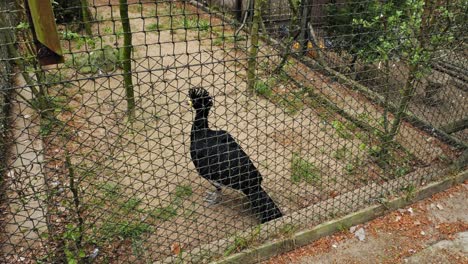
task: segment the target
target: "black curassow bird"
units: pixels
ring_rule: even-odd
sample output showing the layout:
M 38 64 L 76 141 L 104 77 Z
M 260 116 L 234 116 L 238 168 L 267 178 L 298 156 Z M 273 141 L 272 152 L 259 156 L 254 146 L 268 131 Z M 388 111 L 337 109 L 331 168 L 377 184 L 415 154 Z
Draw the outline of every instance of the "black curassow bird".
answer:
M 208 117 L 210 109 L 213 104 L 212 98 L 206 90 L 202 88 L 190 88 L 189 93 L 192 105 L 196 113 L 191 131 L 191 139 L 190 152 L 192 160 L 199 174 L 204 178 L 208 180 L 216 187 L 216 191 L 210 194 L 206 200 L 212 204 L 216 203 L 221 193 L 221 187 L 226 186 L 241 191 L 248 197 L 253 211 L 260 219 L 262 223 L 281 217 L 282 213 L 275 203 L 261 186 L 262 179 L 261 175 L 248 156 L 234 139 L 228 132 L 220 130 L 211 130 L 208 126 Z

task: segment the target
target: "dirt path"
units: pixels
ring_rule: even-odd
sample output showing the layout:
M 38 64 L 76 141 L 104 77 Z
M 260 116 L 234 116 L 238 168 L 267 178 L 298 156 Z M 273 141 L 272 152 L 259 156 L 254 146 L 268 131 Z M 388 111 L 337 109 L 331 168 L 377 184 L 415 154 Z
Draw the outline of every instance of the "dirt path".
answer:
M 24 248 L 41 242 L 39 234 L 47 229 L 45 221 L 46 209 L 45 201 L 41 195 L 45 186 L 42 165 L 44 160 L 42 140 L 37 136 L 39 127 L 35 122 L 34 111 L 23 102 L 19 101 L 14 101 L 12 110 L 16 117 L 13 124 L 13 137 L 15 140 L 15 145 L 12 151 L 13 160 L 11 161 L 10 168 L 14 168 L 8 172 L 10 187 L 7 192 L 10 200 L 14 202 L 9 202 L 9 214 L 6 215 L 6 232 L 8 237 L 8 241 L 2 249 L 7 256 L 14 250 L 13 245 L 20 245 Z M 20 93 L 26 98 L 31 98 L 32 94 L 25 89 Z M 17 78 L 18 85 L 25 85 L 23 78 Z M 18 199 L 19 195 L 23 198 Z
M 323 238 L 309 245 L 271 259 L 262 264 L 303 263 L 433 263 L 468 263 L 468 181 L 446 191 L 402 209 L 396 211 L 367 223 L 353 227 L 332 236 Z M 357 237 L 363 234 L 362 241 Z

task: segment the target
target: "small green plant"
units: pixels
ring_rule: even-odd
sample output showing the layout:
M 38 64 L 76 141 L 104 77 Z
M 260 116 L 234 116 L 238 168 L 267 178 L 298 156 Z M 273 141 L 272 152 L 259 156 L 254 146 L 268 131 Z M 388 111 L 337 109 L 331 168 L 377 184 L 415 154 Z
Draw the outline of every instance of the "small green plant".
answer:
M 152 24 L 148 24 L 146 27 L 146 30 L 151 31 L 155 31 L 160 29 L 159 26 L 159 24 L 157 23 L 150 23 Z
M 352 175 L 350 174 L 354 174 L 356 168 L 354 164 L 352 163 L 347 163 L 345 167 L 345 169 L 346 173 Z
M 68 67 L 76 69 L 79 73 L 84 74 L 93 74 L 99 71 L 104 72 L 111 72 L 117 69 L 122 67 L 122 49 L 115 49 L 108 45 L 106 45 L 101 49 L 96 50 L 89 53 L 80 53 L 76 54 L 73 58 L 65 63 Z
M 349 228 L 350 228 L 349 224 L 344 223 L 340 223 L 337 227 L 337 228 L 339 231 L 340 232 L 348 232 Z
M 71 31 L 67 31 L 69 30 L 60 32 L 61 36 L 62 39 L 65 40 L 76 40 L 82 37 L 81 35 L 75 32 Z
M 228 256 L 232 254 L 232 253 L 239 252 L 256 242 L 259 238 L 261 230 L 261 225 L 257 225 L 247 237 L 243 237 L 236 235 L 232 244 L 226 248 L 225 253 L 224 251 L 224 256 Z
M 332 120 L 332 126 L 336 131 L 339 136 L 340 137 L 344 139 L 351 139 L 352 137 L 352 135 L 348 130 L 352 128 L 351 126 L 345 124 L 338 120 L 334 120 L 333 122 Z
M 105 183 L 101 185 L 100 185 L 98 189 L 103 191 L 106 196 L 112 200 L 118 198 L 121 193 L 121 187 L 118 185 L 114 183 Z
M 101 229 L 101 234 L 105 234 L 106 239 L 112 239 L 116 237 L 123 239 L 140 239 L 143 234 L 152 232 L 153 228 L 149 225 L 145 223 L 123 220 L 112 222 L 112 219 L 104 223 Z
M 112 28 L 110 27 L 106 27 L 103 29 L 104 33 L 108 34 L 112 34 L 113 32 Z
M 320 172 L 316 166 L 301 157 L 297 153 L 293 153 L 291 163 L 291 179 L 293 183 L 299 183 L 303 181 L 310 183 L 318 182 L 321 178 Z
M 200 19 L 198 23 L 198 27 L 200 31 L 208 31 L 210 28 L 210 23 L 208 21 Z
M 216 38 L 212 41 L 212 44 L 215 46 L 222 46 L 223 42 L 223 39 L 220 37 L 218 37 Z
M 20 22 L 16 27 L 17 30 L 26 30 L 30 28 L 30 27 L 29 23 L 24 22 Z
M 410 184 L 406 186 L 401 189 L 406 193 L 405 198 L 406 201 L 409 201 L 415 197 L 416 189 L 415 185 L 411 184 Z
M 167 221 L 177 216 L 177 209 L 172 205 L 168 205 L 168 206 L 157 208 L 150 212 L 149 215 L 156 220 Z
M 281 95 L 277 97 L 277 101 L 280 106 L 284 108 L 286 113 L 292 115 L 296 114 L 299 111 L 304 107 L 304 103 L 302 99 L 302 92 L 298 91 L 300 92 L 294 92 L 286 94 Z
M 273 92 L 269 85 L 265 82 L 262 80 L 257 80 L 255 84 L 255 92 L 258 94 L 268 98 L 269 97 L 273 94 Z
M 177 216 L 178 214 L 177 210 L 183 202 L 185 198 L 190 197 L 193 193 L 192 189 L 190 185 L 180 185 L 175 188 L 174 196 L 169 204 L 165 206 L 158 208 L 154 209 L 154 210 L 149 212 L 149 216 L 157 220 L 163 221 L 167 221 Z
M 345 159 L 348 153 L 347 147 L 345 146 L 344 146 L 340 148 L 335 151 L 332 155 L 333 158 L 340 160 Z
M 361 151 L 365 151 L 367 149 L 367 145 L 364 143 L 360 143 L 359 148 Z
M 283 236 L 289 236 L 296 232 L 298 229 L 298 227 L 296 225 L 287 223 L 289 224 L 287 224 L 283 225 L 279 230 L 279 234 Z
M 193 192 L 191 186 L 189 185 L 179 185 L 181 186 L 177 186 L 175 190 L 175 194 L 176 198 L 180 199 L 185 198 L 191 196 Z
M 41 121 L 40 128 L 39 132 L 41 136 L 48 136 L 52 134 L 56 128 L 61 126 L 64 124 L 61 121 L 53 117 L 49 118 L 46 118 L 42 120 Z
M 396 166 L 393 170 L 393 176 L 397 178 L 406 175 L 410 170 L 410 168 L 409 167 L 405 165 L 400 165 L 402 166 Z
M 94 38 L 87 36 L 81 35 L 75 32 L 66 30 L 68 31 L 63 31 L 60 33 L 63 40 L 74 41 L 76 44 L 78 49 L 80 49 L 85 44 L 88 48 L 93 49 L 96 47 L 97 40 Z
M 68 224 L 65 226 L 65 230 L 62 236 L 65 243 L 64 251 L 67 261 L 67 263 L 72 264 L 76 264 L 80 263 L 86 256 L 84 248 L 81 247 L 81 239 L 82 235 L 79 229 L 73 224 Z
M 236 236 L 232 245 L 228 246 L 224 253 L 224 256 L 228 256 L 232 254 L 232 253 L 239 252 L 248 247 L 248 243 L 247 239 L 244 238 L 239 236 Z
M 213 45 L 221 46 L 219 45 L 230 43 L 230 44 L 235 43 L 239 41 L 246 40 L 246 37 L 243 35 L 239 35 L 225 34 L 227 33 L 223 31 L 219 33 L 216 32 L 217 37 L 213 40 Z
M 127 213 L 128 213 L 137 209 L 140 204 L 141 204 L 142 200 L 139 198 L 130 198 L 129 200 L 125 202 L 122 206 L 123 211 Z

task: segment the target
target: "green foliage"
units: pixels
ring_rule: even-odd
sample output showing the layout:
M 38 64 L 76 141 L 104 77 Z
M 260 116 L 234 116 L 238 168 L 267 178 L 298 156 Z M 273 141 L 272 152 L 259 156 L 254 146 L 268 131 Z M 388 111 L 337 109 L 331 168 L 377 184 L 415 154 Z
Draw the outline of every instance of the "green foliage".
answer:
M 29 23 L 25 22 L 20 22 L 16 27 L 16 29 L 21 31 L 24 30 L 28 30 L 30 27 Z
M 293 224 L 288 224 L 290 223 L 283 225 L 279 230 L 279 234 L 283 235 L 284 236 L 289 236 L 296 232 L 298 230 L 298 226 L 297 226 Z
M 151 31 L 155 31 L 160 29 L 159 26 L 159 24 L 157 23 L 151 23 L 146 26 L 146 30 Z
M 112 200 L 119 197 L 118 196 L 121 194 L 121 187 L 118 185 L 114 183 L 105 183 L 101 185 L 100 185 L 98 189 L 99 190 L 104 192 L 105 196 Z
M 167 221 L 177 216 L 177 209 L 172 205 L 168 205 L 168 206 L 157 208 L 150 212 L 149 214 L 152 218 L 163 221 Z
M 62 237 L 65 242 L 64 250 L 67 261 L 68 264 L 76 264 L 81 263 L 82 259 L 84 259 L 86 255 L 83 247 L 81 247 L 81 237 L 82 235 L 78 227 L 73 224 L 67 224 L 65 227 L 65 231 L 63 232 Z
M 328 27 L 325 27 L 335 44 L 344 44 L 342 48 L 346 50 L 351 54 L 357 54 L 367 46 L 373 39 L 377 33 L 360 25 L 351 23 L 355 20 L 366 20 L 378 15 L 379 0 L 372 0 L 370 1 L 347 1 L 343 4 L 338 4 L 336 3 L 328 6 L 326 10 L 328 15 L 326 17 Z
M 239 236 L 236 236 L 232 245 L 228 246 L 224 253 L 224 256 L 228 256 L 232 254 L 232 253 L 239 252 L 248 247 L 248 243 L 247 239 L 244 238 Z
M 213 41 L 213 45 L 218 46 L 220 46 L 224 44 L 228 44 L 237 43 L 235 42 L 246 40 L 246 37 L 243 35 L 239 35 L 225 34 L 227 33 L 223 31 L 221 32 L 214 32 L 217 36 Z
M 408 185 L 402 188 L 402 192 L 403 190 L 406 194 L 405 200 L 409 201 L 415 197 L 416 189 L 415 185 L 411 184 Z
M 96 46 L 97 41 L 93 38 L 88 36 L 82 35 L 72 31 L 67 30 L 65 31 L 60 32 L 61 39 L 64 40 L 72 41 L 76 44 L 78 49 L 79 49 L 84 45 L 93 50 Z
M 297 153 L 293 153 L 291 163 L 291 181 L 294 183 L 299 183 L 303 181 L 307 183 L 314 183 L 320 181 L 321 177 L 319 169 L 313 164 L 304 159 Z
M 175 194 L 176 198 L 181 199 L 186 198 L 192 195 L 193 192 L 191 186 L 189 185 L 178 185 L 175 190 Z
M 347 174 L 354 174 L 354 173 L 356 169 L 355 165 L 352 163 L 347 163 L 345 166 L 345 170 Z
M 151 31 L 158 31 L 167 30 L 171 28 L 171 27 L 170 23 L 163 23 L 163 19 L 159 19 L 161 20 L 156 23 L 151 23 L 146 26 L 146 30 Z M 173 27 L 175 27 L 174 24 Z
M 227 247 L 224 253 L 224 256 L 228 256 L 232 254 L 233 253 L 242 251 L 242 250 L 247 248 L 257 241 L 258 241 L 259 236 L 261 231 L 261 226 L 259 225 L 254 228 L 252 232 L 245 237 L 238 236 L 238 235 L 234 236 L 234 240 L 232 244 Z
M 65 64 L 69 67 L 73 67 L 83 74 L 94 74 L 99 71 L 106 72 L 111 72 L 117 69 L 122 67 L 122 50 L 116 49 L 106 44 L 102 49 L 96 50 L 89 53 L 80 53 L 72 58 L 72 60 L 68 60 Z
M 340 148 L 335 151 L 332 155 L 333 158 L 340 160 L 345 159 L 348 153 L 347 147 L 345 146 L 344 146 Z
M 210 29 L 210 25 L 209 21 L 207 21 L 201 18 L 191 17 L 184 16 L 182 21 L 182 25 L 184 29 L 192 30 L 207 31 Z
M 123 239 L 140 239 L 143 234 L 152 232 L 153 228 L 148 224 L 140 222 L 134 221 L 123 220 L 121 221 L 108 221 L 103 224 L 101 228 L 101 234 L 104 234 L 107 239 L 112 239 L 116 237 Z
M 61 38 L 64 40 L 76 40 L 82 37 L 81 35 L 75 32 L 71 31 L 67 31 L 69 30 L 60 32 L 61 34 Z
M 256 93 L 265 97 L 270 97 L 273 93 L 273 92 L 268 83 L 262 80 L 257 80 L 254 88 Z
M 352 138 L 352 134 L 348 131 L 356 129 L 354 128 L 356 127 L 350 124 L 346 124 L 338 120 L 334 120 L 331 124 L 332 126 L 336 131 L 339 136 L 344 139 L 350 139 Z
M 125 202 L 122 206 L 123 211 L 128 213 L 133 211 L 136 210 L 141 203 L 143 201 L 139 198 L 130 198 L 129 200 Z
M 178 209 L 186 198 L 190 197 L 193 193 L 192 189 L 190 185 L 180 185 L 175 188 L 175 191 L 170 203 L 168 205 L 157 208 L 153 210 L 148 213 L 151 218 L 162 221 L 167 221 L 177 216 L 178 214 Z

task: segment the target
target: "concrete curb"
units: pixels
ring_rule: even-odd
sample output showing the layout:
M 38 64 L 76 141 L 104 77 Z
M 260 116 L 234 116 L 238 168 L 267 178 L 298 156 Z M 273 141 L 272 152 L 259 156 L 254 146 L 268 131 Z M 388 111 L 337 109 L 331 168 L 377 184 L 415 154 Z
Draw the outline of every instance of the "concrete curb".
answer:
M 383 204 L 371 206 L 359 211 L 347 215 L 341 218 L 320 224 L 311 229 L 295 233 L 289 238 L 279 240 L 264 244 L 258 247 L 246 250 L 213 263 L 222 264 L 241 263 L 245 264 L 250 263 L 257 263 L 279 254 L 287 252 L 297 247 L 306 245 L 325 236 L 330 235 L 342 229 L 344 226 L 349 227 L 369 221 L 385 214 L 389 212 L 408 205 L 420 200 L 427 198 L 437 193 L 445 190 L 468 179 L 468 169 L 454 176 L 437 182 L 431 183 L 417 190 L 411 198 L 405 197 L 401 197 L 393 199 Z

